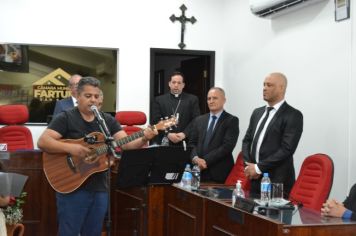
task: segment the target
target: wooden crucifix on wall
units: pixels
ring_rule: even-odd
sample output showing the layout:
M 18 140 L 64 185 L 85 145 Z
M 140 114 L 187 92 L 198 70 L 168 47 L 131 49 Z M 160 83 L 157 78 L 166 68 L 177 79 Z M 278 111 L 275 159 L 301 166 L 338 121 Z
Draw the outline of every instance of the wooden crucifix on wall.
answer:
M 184 49 L 186 45 L 184 42 L 184 38 L 185 26 L 186 22 L 190 22 L 193 24 L 197 21 L 195 17 L 193 16 L 189 18 L 188 19 L 185 15 L 185 11 L 187 10 L 187 7 L 183 4 L 180 8 L 182 12 L 182 15 L 178 17 L 177 17 L 173 14 L 170 18 L 170 20 L 174 23 L 177 19 L 181 24 L 181 41 L 178 45 L 180 49 Z

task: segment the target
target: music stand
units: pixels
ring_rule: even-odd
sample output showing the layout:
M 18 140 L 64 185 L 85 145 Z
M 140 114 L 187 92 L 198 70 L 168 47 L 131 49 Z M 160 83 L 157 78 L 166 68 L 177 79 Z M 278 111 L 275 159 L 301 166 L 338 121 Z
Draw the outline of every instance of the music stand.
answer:
M 185 151 L 182 146 L 158 146 L 141 149 L 127 150 L 122 152 L 122 156 L 119 165 L 117 179 L 117 187 L 120 188 L 134 187 L 152 185 L 170 184 L 180 182 L 184 170 L 187 163 L 190 163 L 190 158 L 191 148 L 187 147 Z

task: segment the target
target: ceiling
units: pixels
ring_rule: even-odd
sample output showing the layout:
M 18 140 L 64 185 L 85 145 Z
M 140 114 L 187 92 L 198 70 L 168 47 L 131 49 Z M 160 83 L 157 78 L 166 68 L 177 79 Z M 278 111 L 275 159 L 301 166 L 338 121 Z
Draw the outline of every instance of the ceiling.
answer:
M 71 74 L 77 73 L 83 75 L 91 75 L 93 76 L 104 73 L 110 74 L 114 73 L 113 69 L 116 69 L 116 59 L 117 49 L 103 49 L 99 48 L 75 47 L 47 46 L 33 46 L 29 45 L 29 53 L 28 53 L 30 62 L 54 69 L 61 68 Z

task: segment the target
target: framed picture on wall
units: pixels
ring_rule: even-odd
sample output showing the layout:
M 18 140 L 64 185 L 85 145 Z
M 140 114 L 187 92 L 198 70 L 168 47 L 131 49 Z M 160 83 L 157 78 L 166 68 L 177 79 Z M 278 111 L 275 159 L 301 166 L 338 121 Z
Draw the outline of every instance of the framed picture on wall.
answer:
M 350 0 L 335 0 L 335 21 L 340 21 L 351 18 L 350 17 Z
M 28 50 L 28 46 L 16 44 L 0 44 L 0 70 L 14 72 L 19 72 L 28 73 L 29 71 Z

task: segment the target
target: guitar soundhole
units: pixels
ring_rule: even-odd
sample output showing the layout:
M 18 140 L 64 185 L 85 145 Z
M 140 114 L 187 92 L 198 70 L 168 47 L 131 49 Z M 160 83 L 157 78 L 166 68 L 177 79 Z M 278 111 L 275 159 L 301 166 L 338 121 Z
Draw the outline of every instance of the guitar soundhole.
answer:
M 98 160 L 98 156 L 95 149 L 92 149 L 90 154 L 84 159 L 86 163 L 91 164 L 97 161 Z

